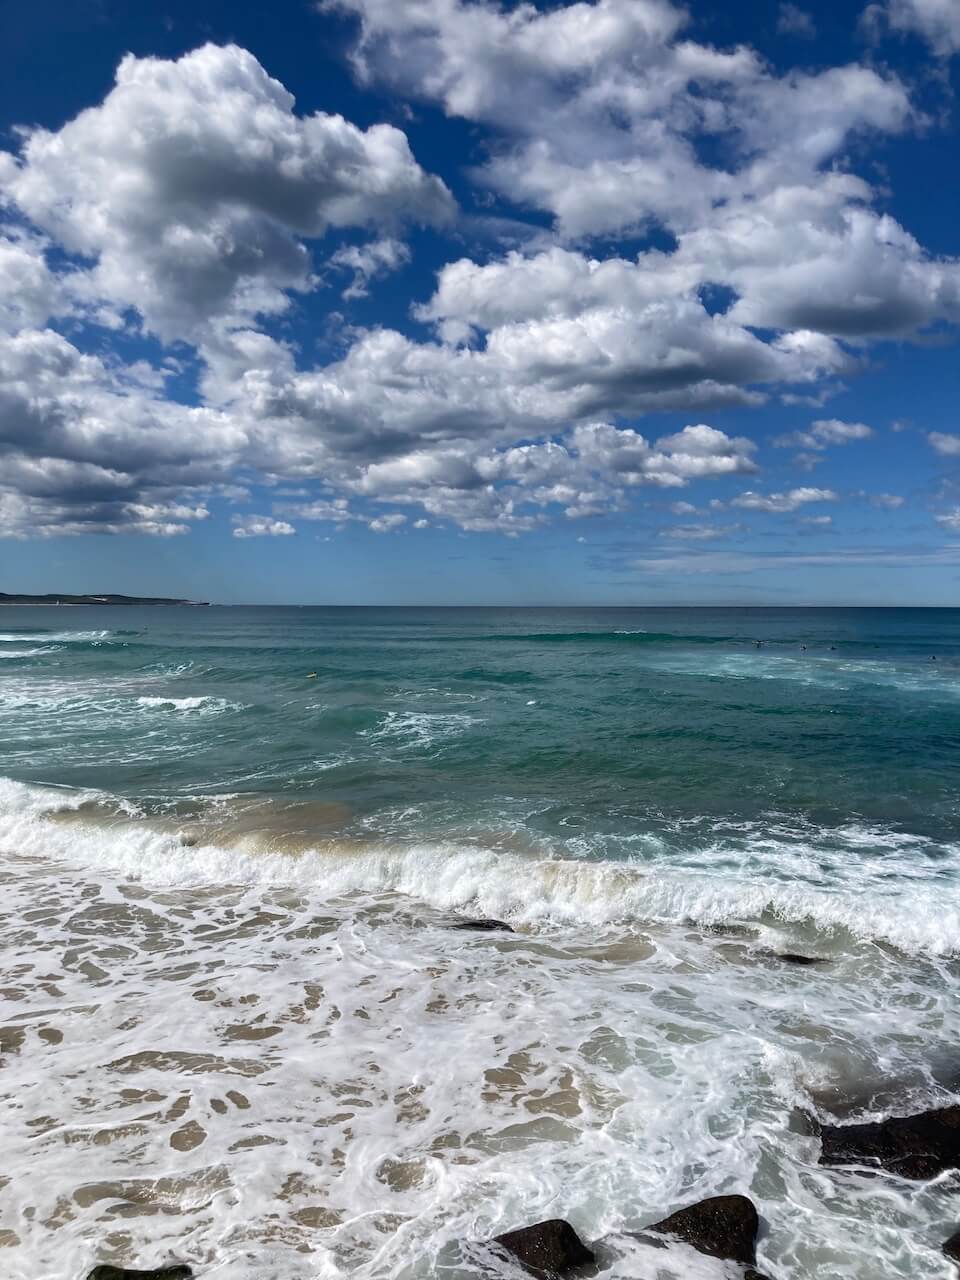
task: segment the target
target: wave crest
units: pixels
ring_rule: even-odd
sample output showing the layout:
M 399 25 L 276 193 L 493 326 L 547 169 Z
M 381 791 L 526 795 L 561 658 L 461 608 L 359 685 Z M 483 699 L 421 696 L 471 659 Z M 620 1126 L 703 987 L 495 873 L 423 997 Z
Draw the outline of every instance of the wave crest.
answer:
M 811 925 L 821 932 L 888 943 L 908 953 L 949 956 L 960 951 L 960 895 L 946 893 L 941 877 L 825 887 L 758 876 L 710 864 L 699 868 L 650 868 L 636 863 L 534 856 L 451 840 L 402 844 L 293 840 L 285 842 L 281 833 L 250 829 L 249 821 L 231 831 L 229 818 L 212 834 L 200 824 L 188 843 L 181 829 L 134 814 L 122 802 L 104 795 L 0 780 L 0 849 L 15 854 L 69 860 L 164 885 L 252 883 L 322 888 L 327 896 L 392 892 L 415 898 L 442 910 L 470 910 L 527 924 L 570 921 L 582 924 L 689 923 L 705 927 L 734 923 Z

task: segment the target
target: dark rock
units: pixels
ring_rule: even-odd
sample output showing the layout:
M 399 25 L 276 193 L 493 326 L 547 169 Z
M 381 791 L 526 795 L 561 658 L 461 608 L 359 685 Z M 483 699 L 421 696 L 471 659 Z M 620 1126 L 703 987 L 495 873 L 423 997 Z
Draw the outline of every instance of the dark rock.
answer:
M 768 1280 L 768 1278 L 752 1268 L 748 1268 L 744 1273 L 743 1280 Z
M 869 1123 L 836 1126 L 823 1125 L 821 1129 L 822 1145 L 820 1165 L 833 1166 L 854 1164 L 873 1165 L 907 1179 L 926 1180 L 947 1170 L 960 1167 L 960 1104 L 911 1116 Z
M 535 1275 L 549 1280 L 571 1274 L 575 1269 L 595 1262 L 595 1256 L 583 1243 L 571 1225 L 563 1220 L 549 1220 L 497 1236 L 493 1242 L 512 1254 L 523 1265 Z
M 681 1210 L 647 1228 L 648 1231 L 673 1236 L 709 1256 L 736 1261 L 745 1265 L 752 1265 L 756 1259 L 756 1241 L 759 1225 L 757 1210 L 749 1198 L 739 1195 L 713 1197 Z
M 960 1231 L 958 1231 L 947 1240 L 943 1246 L 943 1251 L 946 1256 L 955 1262 L 960 1266 Z
M 110 1265 L 98 1265 L 89 1274 L 86 1280 L 191 1280 L 193 1273 L 187 1265 L 172 1265 L 154 1269 L 142 1270 L 121 1268 Z
M 774 953 L 776 958 L 786 963 L 798 966 L 810 966 L 828 963 L 826 959 L 821 957 L 812 957 L 794 953 Z
M 451 926 L 454 930 L 489 931 L 502 931 L 510 933 L 514 932 L 511 926 L 505 922 L 489 918 L 481 919 L 464 919 Z

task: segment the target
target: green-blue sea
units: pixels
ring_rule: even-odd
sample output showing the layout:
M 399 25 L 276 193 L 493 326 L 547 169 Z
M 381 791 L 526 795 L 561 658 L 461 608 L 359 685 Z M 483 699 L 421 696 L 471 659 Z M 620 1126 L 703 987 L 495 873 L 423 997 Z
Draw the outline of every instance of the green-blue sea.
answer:
M 562 1215 L 598 1248 L 604 1278 L 730 1280 L 734 1271 L 679 1244 L 659 1249 L 629 1234 L 696 1199 L 736 1190 L 761 1208 L 760 1268 L 772 1280 L 951 1280 L 941 1242 L 956 1229 L 960 1203 L 949 1183 L 918 1184 L 818 1166 L 819 1142 L 804 1114 L 833 1122 L 903 1113 L 960 1098 L 960 609 L 7 608 L 0 610 L 0 1088 L 6 1161 L 0 1175 L 0 1273 L 21 1280 L 65 1280 L 102 1261 L 142 1267 L 184 1261 L 206 1280 L 479 1278 L 511 1274 L 482 1241 L 524 1223 Z M 477 917 L 499 919 L 513 931 L 453 928 Z

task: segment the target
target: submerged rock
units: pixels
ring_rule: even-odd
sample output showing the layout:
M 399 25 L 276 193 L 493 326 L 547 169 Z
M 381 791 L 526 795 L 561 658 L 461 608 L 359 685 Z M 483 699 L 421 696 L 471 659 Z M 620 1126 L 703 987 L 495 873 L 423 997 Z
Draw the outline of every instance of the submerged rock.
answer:
M 774 953 L 776 959 L 786 963 L 798 966 L 810 966 L 828 963 L 826 959 L 821 957 L 812 957 L 803 955 L 796 953 Z
M 510 933 L 514 932 L 513 928 L 505 922 L 490 918 L 481 918 L 477 919 L 466 919 L 459 921 L 450 927 L 455 930 L 490 931 L 502 931 Z
M 647 1228 L 649 1232 L 673 1236 L 706 1255 L 751 1266 L 756 1262 L 756 1239 L 759 1227 L 759 1218 L 756 1208 L 748 1198 L 740 1195 L 729 1195 L 709 1198 L 692 1206 L 680 1210 Z
M 960 1231 L 958 1231 L 947 1240 L 943 1246 L 943 1251 L 946 1256 L 959 1265 L 960 1265 Z
M 554 1219 L 539 1223 L 497 1236 L 493 1242 L 513 1255 L 518 1261 L 535 1275 L 548 1280 L 569 1275 L 579 1268 L 595 1262 L 595 1256 L 580 1239 L 572 1226 L 564 1220 Z
M 98 1265 L 89 1274 L 86 1280 L 191 1280 L 193 1273 L 188 1266 L 180 1264 L 145 1270 L 122 1268 L 110 1265 Z
M 950 1169 L 960 1168 L 960 1104 L 911 1116 L 867 1123 L 837 1126 L 821 1125 L 822 1151 L 819 1164 L 829 1166 L 856 1164 L 873 1165 L 907 1179 L 926 1180 Z

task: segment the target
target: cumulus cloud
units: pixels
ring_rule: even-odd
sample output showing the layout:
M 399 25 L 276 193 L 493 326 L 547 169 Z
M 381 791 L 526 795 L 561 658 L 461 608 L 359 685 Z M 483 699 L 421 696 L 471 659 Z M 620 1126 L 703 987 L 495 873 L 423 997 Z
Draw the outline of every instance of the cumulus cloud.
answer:
M 860 132 L 900 133 L 916 119 L 905 88 L 896 78 L 857 64 L 775 76 L 749 49 L 724 53 L 681 38 L 685 12 L 667 3 L 609 0 L 560 6 L 544 12 L 527 5 L 507 10 L 482 1 L 427 0 L 413 8 L 381 0 L 331 0 L 331 6 L 357 15 L 362 26 L 354 58 L 358 74 L 440 102 L 448 113 L 488 124 L 504 137 L 481 173 L 509 199 L 550 211 L 562 235 L 580 238 L 661 224 L 679 238 L 679 252 L 668 260 L 649 255 L 632 287 L 675 291 L 703 283 L 724 283 L 737 295 L 731 318 L 751 327 L 814 330 L 847 339 L 906 334 L 941 317 L 957 319 L 960 275 L 956 260 L 933 260 L 894 219 L 871 210 L 869 185 L 842 168 L 823 169 Z M 527 318 L 536 312 L 543 272 L 521 272 L 516 259 L 509 268 L 472 281 L 467 264 L 449 273 L 427 314 L 443 320 L 448 335 L 474 323 L 495 325 L 530 283 Z M 709 166 L 698 157 L 697 139 L 725 139 L 730 167 Z M 590 286 L 572 263 L 553 258 L 554 275 L 566 270 L 574 297 Z M 473 320 L 457 315 L 470 285 L 485 297 L 474 297 Z M 497 284 L 505 285 L 504 307 L 498 306 Z M 796 25 L 801 10 L 783 6 Z M 668 265 L 673 278 L 656 277 Z
M 296 534 L 296 529 L 290 523 L 264 515 L 248 515 L 233 517 L 233 537 L 240 539 L 265 536 L 292 536 Z
M 0 493 L 8 493 L 2 527 L 8 533 L 117 532 L 123 529 L 164 535 L 184 532 L 204 507 L 184 500 L 183 495 L 201 494 L 231 483 L 236 456 L 247 444 L 247 432 L 229 417 L 206 407 L 187 407 L 165 398 L 162 387 L 152 388 L 94 355 L 84 354 L 54 330 L 26 330 L 0 337 Z
M 13 332 L 25 327 L 43 326 L 51 316 L 67 314 L 73 308 L 63 284 L 48 267 L 45 254 L 45 245 L 40 237 L 22 228 L 0 225 L 0 332 Z
M 935 518 L 938 524 L 952 532 L 960 532 L 960 508 L 956 508 L 951 511 L 937 515 Z
M 791 513 L 806 505 L 812 503 L 838 501 L 838 496 L 833 490 L 808 487 L 799 487 L 786 492 L 763 494 L 748 490 L 732 500 L 731 505 L 745 509 L 773 513 Z
M 287 290 L 312 288 L 312 260 L 303 239 L 323 236 L 329 228 L 394 225 L 402 219 L 435 224 L 450 219 L 454 203 L 444 184 L 417 165 L 403 132 L 387 124 L 363 130 L 336 115 L 297 116 L 292 96 L 245 49 L 207 45 L 175 61 L 126 55 L 118 68 L 115 85 L 100 106 L 89 108 L 55 132 L 37 128 L 26 131 L 19 155 L 0 167 L 0 194 L 68 251 L 94 263 L 85 282 L 89 294 L 137 311 L 151 330 L 165 339 L 196 339 L 211 321 L 227 319 L 232 323 L 287 307 Z
M 540 10 L 529 4 L 506 9 L 483 0 L 425 0 L 413 7 L 386 0 L 328 0 L 327 7 L 356 15 L 361 25 L 353 62 L 361 79 L 382 80 L 409 94 L 439 102 L 448 114 L 491 125 L 505 138 L 482 170 L 485 180 L 513 200 L 550 211 L 565 235 L 613 234 L 657 220 L 677 231 L 700 220 L 717 202 L 768 188 L 775 170 L 802 171 L 835 155 L 852 133 L 871 128 L 900 130 L 910 118 L 907 96 L 898 81 L 858 66 L 777 78 L 748 47 L 725 52 L 681 37 L 689 15 L 667 0 L 597 0 Z M 698 159 L 695 140 L 703 135 L 725 135 L 742 163 L 738 170 L 707 166 Z
M 877 337 L 915 337 L 927 324 L 958 319 L 960 266 L 929 254 L 896 221 L 873 208 L 873 190 L 849 165 L 849 143 L 870 133 L 903 133 L 917 118 L 898 78 L 858 64 L 780 75 L 746 46 L 722 51 L 689 38 L 687 13 L 668 0 L 586 0 L 543 8 L 478 0 L 330 0 L 360 21 L 353 61 L 360 79 L 383 81 L 483 127 L 492 146 L 472 179 L 550 216 L 521 251 L 446 263 L 420 296 L 409 330 L 338 328 L 338 356 L 319 365 L 278 322 L 294 296 L 335 282 L 349 300 L 410 260 L 404 224 L 446 225 L 456 212 L 449 190 L 419 165 L 402 130 L 379 123 L 363 129 L 334 114 L 299 115 L 292 96 L 244 49 L 209 45 L 174 60 L 126 56 L 105 99 L 56 130 L 26 129 L 16 153 L 0 153 L 0 194 L 9 222 L 0 235 L 0 530 L 182 532 L 207 514 L 210 499 L 263 480 L 276 499 L 271 514 L 238 517 L 234 536 L 284 535 L 299 521 L 366 522 L 379 533 L 425 522 L 519 535 L 551 519 L 583 519 L 623 509 L 638 486 L 677 489 L 758 470 L 755 443 L 704 423 L 714 409 L 759 407 L 772 395 L 815 403 L 862 364 L 862 348 Z M 796 441 L 812 464 L 827 447 L 869 437 L 865 424 L 820 418 Z M 148 360 L 95 355 L 112 329 L 182 345 Z M 796 510 L 830 490 L 797 489 L 785 494 L 745 494 L 733 503 L 760 510 Z M 609 234 L 662 227 L 668 247 L 625 256 L 609 250 Z M 641 433 L 637 419 L 652 413 L 683 414 L 681 431 Z M 182 404 L 166 391 L 197 371 L 198 403 Z M 74 332 L 90 322 L 102 327 L 95 344 Z
M 960 9 L 954 0 L 886 0 L 886 3 L 870 4 L 864 12 L 864 19 L 867 27 L 874 28 L 885 22 L 896 32 L 917 34 L 926 40 L 938 55 L 946 57 L 960 50 Z

